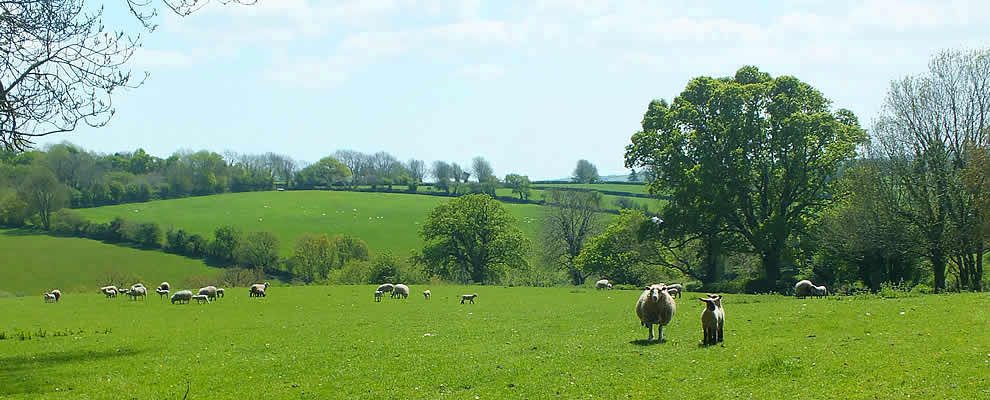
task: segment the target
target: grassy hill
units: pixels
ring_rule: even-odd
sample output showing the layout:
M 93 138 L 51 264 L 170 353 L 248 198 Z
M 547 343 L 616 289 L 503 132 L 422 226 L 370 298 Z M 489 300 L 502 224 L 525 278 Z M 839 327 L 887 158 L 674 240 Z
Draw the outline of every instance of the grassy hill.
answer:
M 345 233 L 364 239 L 372 251 L 390 249 L 405 257 L 407 250 L 423 247 L 418 233 L 429 212 L 440 203 L 450 200 L 444 197 L 386 193 L 368 193 L 337 191 L 294 191 L 276 192 L 263 192 L 237 193 L 119 205 L 77 210 L 80 214 L 94 221 L 108 221 L 118 216 L 141 222 L 157 222 L 165 231 L 169 226 L 212 237 L 215 228 L 224 225 L 232 225 L 244 231 L 270 231 L 280 238 L 283 255 L 290 255 L 297 238 L 305 232 L 334 234 Z M 537 237 L 542 211 L 541 206 L 533 205 L 505 204 L 506 208 L 518 219 L 520 228 L 531 238 Z
M 22 293 L 35 300 L 42 291 L 57 288 L 65 292 L 94 292 L 110 275 L 143 281 L 147 285 L 155 285 L 166 280 L 174 284 L 183 284 L 190 278 L 196 279 L 216 276 L 218 269 L 209 267 L 201 261 L 155 251 L 147 251 L 109 244 L 87 239 L 55 237 L 18 230 L 0 230 L 0 297 Z
M 730 295 L 725 298 L 725 341 L 721 346 L 699 347 L 701 306 L 696 293 L 684 293 L 672 322 L 664 330 L 666 343 L 644 343 L 647 334 L 632 310 L 638 291 L 599 291 L 569 288 L 520 288 L 444 286 L 413 286 L 410 299 L 373 302 L 373 286 L 270 287 L 266 298 L 249 298 L 245 288 L 229 289 L 227 297 L 211 304 L 172 305 L 152 297 L 143 302 L 103 298 L 98 294 L 68 295 L 58 304 L 44 304 L 39 296 L 0 299 L 0 397 L 5 399 L 76 398 L 241 398 L 248 392 L 252 398 L 483 399 L 616 399 L 635 398 L 703 399 L 736 398 L 787 399 L 884 399 L 905 398 L 984 399 L 990 394 L 987 363 L 990 358 L 990 335 L 982 334 L 990 321 L 990 298 L 974 293 L 889 299 L 857 298 L 798 299 L 779 296 Z M 477 304 L 460 305 L 455 296 L 469 291 L 480 294 Z M 435 294 L 428 302 L 419 293 L 428 288 Z

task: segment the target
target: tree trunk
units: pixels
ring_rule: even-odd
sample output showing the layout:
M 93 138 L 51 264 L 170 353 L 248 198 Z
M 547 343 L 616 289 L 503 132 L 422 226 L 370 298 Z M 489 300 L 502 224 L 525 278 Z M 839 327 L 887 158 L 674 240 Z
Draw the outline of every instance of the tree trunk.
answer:
M 476 283 L 484 283 L 485 271 L 485 267 L 483 263 L 477 263 L 479 264 L 472 265 L 471 276 L 472 281 Z
M 777 246 L 773 246 L 772 248 L 764 251 L 762 257 L 762 262 L 763 276 L 772 286 L 776 286 L 776 282 L 779 278 L 779 270 L 780 252 Z
M 584 284 L 586 280 L 586 276 L 582 274 L 582 271 L 572 266 L 568 267 L 572 282 L 575 286 L 579 286 Z
M 982 243 L 977 245 L 975 269 L 973 279 L 973 290 L 977 292 L 982 292 L 982 277 L 984 272 L 983 265 L 983 257 L 984 247 Z
M 935 292 L 938 293 L 945 291 L 946 287 L 946 274 L 945 276 L 946 268 L 946 258 L 940 249 L 931 253 L 930 259 L 934 272 L 934 276 Z

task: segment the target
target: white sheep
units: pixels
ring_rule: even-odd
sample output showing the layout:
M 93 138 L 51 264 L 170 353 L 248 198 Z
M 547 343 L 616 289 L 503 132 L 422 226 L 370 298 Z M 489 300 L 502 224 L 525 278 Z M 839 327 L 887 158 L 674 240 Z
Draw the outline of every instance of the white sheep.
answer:
M 270 285 L 267 281 L 263 284 L 253 284 L 250 288 L 250 297 L 266 297 L 266 290 Z
M 465 300 L 470 301 L 471 305 L 475 303 L 475 299 L 479 296 L 475 292 L 474 294 L 464 295 L 461 296 L 461 304 L 464 304 Z
M 595 285 L 596 290 L 598 290 L 609 289 L 610 283 L 607 279 L 601 279 L 596 282 Z
M 58 302 L 62 296 L 62 294 L 59 289 L 54 289 L 49 292 L 50 293 L 55 296 L 55 302 Z
M 391 292 L 393 291 L 394 287 L 394 285 L 390 283 L 384 283 L 379 286 L 376 290 L 381 291 L 384 293 Z
M 192 299 L 193 293 L 189 290 L 182 290 L 172 294 L 171 299 L 170 298 L 172 304 L 174 304 L 178 301 L 181 305 L 184 302 L 189 304 L 191 297 Z
M 668 324 L 672 319 L 676 310 L 676 305 L 673 299 L 667 291 L 666 285 L 658 284 L 645 287 L 643 292 L 637 302 L 636 307 L 636 312 L 641 322 L 649 331 L 648 341 L 653 340 L 654 336 L 653 331 L 653 324 L 658 325 L 657 341 L 663 341 L 663 327 Z
M 380 290 L 376 290 L 374 294 L 376 303 L 377 302 L 381 302 L 384 294 L 384 292 Z
M 167 282 L 163 282 L 159 285 L 158 289 L 168 291 L 170 291 L 170 284 L 166 281 Z
M 828 296 L 828 291 L 826 287 L 827 286 L 822 285 L 820 286 L 814 286 L 814 289 L 812 290 L 812 294 L 819 298 Z
M 718 322 L 717 309 L 714 298 L 707 297 L 709 298 L 699 298 L 699 300 L 705 303 L 706 307 L 703 311 L 701 317 L 703 332 L 703 338 L 702 343 L 705 345 L 715 345 L 717 341 Z
M 708 297 L 713 300 L 716 307 L 715 313 L 717 321 L 717 342 L 723 342 L 723 332 L 724 328 L 725 314 L 724 309 L 721 302 L 722 297 L 721 295 L 709 294 Z
M 193 295 L 192 298 L 193 299 L 197 300 L 197 303 L 204 303 L 202 302 L 210 303 L 210 298 L 208 295 L 200 294 L 196 294 L 198 295 Z
M 135 300 L 139 297 L 143 300 L 146 298 L 147 293 L 147 289 L 143 286 L 134 286 L 126 293 L 132 298 L 130 299 Z
M 610 282 L 607 286 L 607 290 L 611 290 L 613 288 L 613 284 L 611 283 Z
M 100 288 L 100 292 L 104 294 L 107 298 L 116 297 L 118 293 L 117 288 L 114 286 L 105 286 Z
M 197 294 L 198 295 L 203 295 L 207 296 L 210 300 L 215 300 L 217 297 L 217 288 L 214 286 L 210 285 L 200 289 Z
M 684 288 L 682 284 L 673 283 L 675 284 L 671 284 L 667 285 L 668 291 L 672 296 L 679 298 L 684 289 Z
M 168 289 L 156 288 L 155 291 L 160 295 L 160 299 L 163 299 L 168 296 L 170 291 Z
M 808 296 L 812 294 L 816 286 L 809 280 L 801 280 L 795 284 L 794 291 L 795 289 L 795 297 L 803 298 Z
M 56 297 L 53 293 L 49 293 L 47 292 L 43 294 L 43 298 L 45 303 L 52 303 L 57 302 Z
M 216 292 L 218 298 L 223 298 L 225 294 L 225 289 L 223 288 L 218 288 L 217 287 Z
M 429 300 L 431 295 L 431 291 L 429 290 L 425 290 L 423 293 L 426 300 Z
M 395 298 L 400 297 L 404 299 L 409 297 L 410 290 L 408 286 L 404 284 L 395 284 L 393 290 L 391 297 Z

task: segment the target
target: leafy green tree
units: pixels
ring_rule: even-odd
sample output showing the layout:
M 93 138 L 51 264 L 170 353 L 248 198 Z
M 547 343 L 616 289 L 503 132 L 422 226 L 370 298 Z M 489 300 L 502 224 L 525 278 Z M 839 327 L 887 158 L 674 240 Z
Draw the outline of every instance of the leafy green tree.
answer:
M 232 226 L 222 226 L 215 229 L 214 239 L 210 244 L 209 255 L 218 260 L 224 262 L 232 262 L 235 258 L 234 254 L 242 235 L 241 231 Z
M 505 176 L 504 182 L 507 187 L 511 189 L 513 194 L 518 194 L 521 200 L 526 200 L 529 198 L 531 191 L 531 183 L 527 175 L 525 176 L 517 174 L 509 174 Z
M 251 232 L 245 235 L 242 239 L 238 241 L 234 253 L 235 258 L 238 263 L 247 267 L 260 269 L 267 271 L 274 269 L 277 265 L 279 260 L 278 249 L 279 251 L 279 242 L 278 237 L 271 233 L 262 231 L 263 232 Z
M 546 205 L 544 205 L 544 217 L 542 221 L 544 258 L 551 263 L 567 271 L 574 285 L 582 285 L 590 273 L 577 267 L 573 260 L 580 254 L 586 241 L 601 230 L 600 223 L 600 211 L 603 197 L 601 193 L 596 191 L 580 191 L 553 189 L 546 191 Z
M 490 163 L 481 156 L 473 157 L 472 164 L 472 170 L 479 183 L 486 183 L 497 182 L 498 180 L 494 174 L 494 170 Z
M 389 250 L 385 250 L 380 254 L 378 254 L 370 265 L 369 278 L 369 283 L 392 282 L 402 282 L 401 271 L 401 260 Z
M 365 261 L 369 260 L 369 249 L 366 242 L 358 238 L 344 234 L 335 234 L 330 240 L 330 244 L 334 254 L 333 267 L 338 268 L 352 261 Z
M 573 172 L 572 180 L 578 183 L 597 183 L 600 179 L 597 168 L 596 166 L 587 160 L 582 159 L 577 162 L 575 170 Z
M 46 165 L 39 164 L 31 168 L 20 187 L 20 195 L 27 203 L 30 210 L 38 215 L 43 228 L 47 230 L 51 230 L 52 214 L 68 204 L 69 198 L 68 188 L 64 184 L 60 183 L 52 170 Z
M 435 187 L 444 190 L 446 193 L 450 193 L 450 189 L 451 181 L 454 179 L 453 170 L 450 164 L 442 161 L 435 161 L 431 170 L 431 174 L 434 176 L 435 182 Z
M 727 233 L 742 238 L 751 251 L 761 256 L 763 278 L 772 285 L 779 279 L 783 250 L 792 234 L 803 231 L 816 214 L 830 203 L 837 165 L 856 156 L 856 146 L 864 142 L 865 135 L 854 115 L 848 110 L 831 111 L 829 100 L 813 87 L 791 76 L 772 77 L 751 66 L 740 68 L 734 77 L 716 79 L 705 77 L 694 78 L 670 106 L 661 100 L 651 102 L 643 121 L 643 131 L 636 133 L 626 148 L 626 167 L 648 167 L 657 174 L 649 186 L 652 194 L 667 193 L 672 197 L 664 210 L 664 221 L 675 221 L 688 234 L 690 226 L 703 227 L 711 234 Z M 700 227 L 693 233 L 704 233 Z
M 294 256 L 290 265 L 292 266 L 290 273 L 302 279 L 308 283 L 320 278 L 327 278 L 330 270 L 333 266 L 335 259 L 335 251 L 326 233 L 318 235 L 308 233 L 304 233 L 297 241 L 294 251 Z
M 425 263 L 433 268 L 435 273 L 450 279 L 461 280 L 469 279 L 474 282 L 491 282 L 504 269 L 525 266 L 529 242 L 515 224 L 515 219 L 500 202 L 487 195 L 479 194 L 471 194 L 454 199 L 440 205 L 433 209 L 427 218 L 420 232 L 425 244 L 422 256 Z

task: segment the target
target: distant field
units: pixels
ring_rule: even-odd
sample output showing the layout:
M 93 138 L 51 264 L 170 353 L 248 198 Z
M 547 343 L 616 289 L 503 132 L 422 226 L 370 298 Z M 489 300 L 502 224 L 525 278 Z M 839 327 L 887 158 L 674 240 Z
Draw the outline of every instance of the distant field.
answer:
M 165 399 L 239 398 L 364 399 L 602 399 L 907 399 L 990 399 L 990 335 L 985 335 L 990 319 L 990 301 L 985 294 L 932 295 L 898 299 L 799 299 L 777 296 L 728 295 L 725 299 L 726 319 L 725 342 L 722 346 L 699 347 L 701 306 L 696 293 L 685 293 L 661 344 L 643 342 L 647 335 L 632 311 L 639 292 L 559 288 L 509 288 L 478 286 L 413 286 L 410 299 L 372 302 L 372 286 L 272 287 L 266 298 L 249 298 L 245 288 L 228 289 L 227 297 L 213 304 L 172 305 L 152 297 L 143 302 L 103 298 L 98 294 L 68 295 L 59 304 L 44 304 L 39 296 L 0 299 L 0 399 L 160 398 Z M 478 304 L 458 304 L 456 294 L 478 292 Z M 418 294 L 428 287 L 435 295 L 429 302 Z
M 55 237 L 17 230 L 0 230 L 0 293 L 0 297 L 23 293 L 33 300 L 39 298 L 42 291 L 56 288 L 69 292 L 95 292 L 104 278 L 113 273 L 141 280 L 150 285 L 166 280 L 176 284 L 183 284 L 188 277 L 213 277 L 220 270 L 206 266 L 202 261 L 155 251 L 148 251 L 108 244 L 88 239 Z
M 333 191 L 277 191 L 226 194 L 92 208 L 76 210 L 82 215 L 95 221 L 108 221 L 119 216 L 135 221 L 159 223 L 165 231 L 171 226 L 211 237 L 216 228 L 223 225 L 231 225 L 246 231 L 270 231 L 281 239 L 282 255 L 290 255 L 298 237 L 305 232 L 334 234 L 343 233 L 353 235 L 367 242 L 372 251 L 391 249 L 404 258 L 409 249 L 422 248 L 419 230 L 431 209 L 451 198 L 404 194 Z M 518 218 L 520 227 L 531 239 L 536 237 L 542 215 L 541 206 L 533 205 L 504 204 Z
M 642 194 L 647 194 L 647 187 L 643 184 L 534 184 L 534 186 L 551 187 L 581 188 L 597 190 L 623 192 Z

